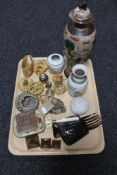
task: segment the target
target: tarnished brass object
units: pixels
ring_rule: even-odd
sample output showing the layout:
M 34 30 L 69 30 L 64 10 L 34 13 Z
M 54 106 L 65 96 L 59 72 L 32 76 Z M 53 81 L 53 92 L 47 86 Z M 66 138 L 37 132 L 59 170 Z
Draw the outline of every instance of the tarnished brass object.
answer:
M 52 148 L 55 149 L 60 149 L 61 147 L 61 140 L 52 140 Z
M 30 84 L 29 91 L 31 93 L 38 95 L 42 94 L 44 90 L 44 85 L 40 82 L 36 81 L 38 82 L 33 82 Z
M 45 72 L 48 68 L 47 64 L 45 60 L 38 60 L 34 61 L 34 71 L 37 75 L 41 75 L 40 74 Z
M 32 79 L 27 79 L 24 77 L 25 78 L 21 78 L 18 83 L 18 86 L 21 91 L 28 91 L 30 86 L 33 81 Z
M 49 81 L 46 85 L 47 90 L 48 89 L 51 89 L 52 87 L 52 83 L 50 82 Z
M 28 110 L 30 111 L 22 112 L 20 113 L 15 116 L 13 122 L 13 130 L 15 135 L 20 138 L 29 136 L 39 133 L 43 132 L 45 130 L 45 126 L 44 119 L 41 114 L 37 116 L 37 113 L 36 115 L 34 110 Z
M 37 120 L 35 114 L 36 113 L 32 110 L 33 111 L 29 110 L 31 111 L 23 112 L 21 113 L 16 115 L 15 118 L 16 116 L 16 122 L 17 126 L 16 129 L 17 127 L 17 132 L 20 133 L 28 131 L 35 130 L 38 128 Z
M 42 104 L 43 103 L 46 101 L 46 94 L 42 94 L 39 96 L 39 98 Z
M 31 55 L 27 55 L 23 58 L 22 63 L 22 70 L 25 77 L 29 77 L 33 74 L 33 70 L 34 66 L 33 60 Z
M 63 81 L 63 75 L 61 74 L 56 74 L 54 75 L 53 75 L 52 79 L 55 84 L 58 83 L 64 82 Z
M 16 108 L 20 111 L 24 111 L 25 112 L 31 110 L 36 110 L 39 106 L 39 100 L 37 96 L 28 92 L 25 92 L 21 93 L 21 94 L 17 96 L 15 103 L 16 104 Z
M 55 87 L 54 85 L 53 89 L 57 95 L 61 95 L 65 93 L 67 89 L 66 90 L 66 86 L 62 83 L 61 84 L 57 85 L 59 84 L 55 84 Z
M 47 90 L 46 91 L 46 98 L 51 100 L 51 98 L 52 100 L 54 96 L 54 92 L 52 88 L 52 83 L 50 82 L 49 81 L 46 85 Z
M 55 105 L 50 102 L 52 101 L 48 100 L 44 102 L 41 106 L 38 111 L 40 112 L 38 113 L 40 113 L 44 115 L 45 115 L 50 112 Z
M 52 104 L 56 105 L 54 107 L 50 112 L 52 114 L 56 114 L 65 113 L 66 112 L 66 108 L 62 100 L 61 100 L 57 98 L 53 98 L 52 103 Z
M 62 94 L 67 90 L 65 85 L 63 81 L 63 75 L 59 74 L 55 74 L 55 76 L 54 74 L 52 79 L 54 83 L 53 89 L 57 95 L 61 95 Z
M 41 148 L 45 149 L 50 148 L 51 148 L 51 138 L 41 138 Z
M 27 149 L 30 149 L 40 147 L 39 137 L 38 134 L 34 134 L 34 135 L 27 136 L 26 139 Z

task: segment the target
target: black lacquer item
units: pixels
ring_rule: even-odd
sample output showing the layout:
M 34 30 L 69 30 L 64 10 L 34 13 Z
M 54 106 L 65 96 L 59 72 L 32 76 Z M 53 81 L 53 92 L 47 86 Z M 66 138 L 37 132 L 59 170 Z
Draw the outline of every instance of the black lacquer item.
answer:
M 53 133 L 55 138 L 61 137 L 64 142 L 68 145 L 71 145 L 75 143 L 85 136 L 90 132 L 88 131 L 96 128 L 100 125 L 102 124 L 101 119 L 99 115 L 95 113 L 92 114 L 87 116 L 86 116 L 82 118 L 79 117 L 81 116 L 73 116 L 67 117 L 57 121 L 53 122 Z

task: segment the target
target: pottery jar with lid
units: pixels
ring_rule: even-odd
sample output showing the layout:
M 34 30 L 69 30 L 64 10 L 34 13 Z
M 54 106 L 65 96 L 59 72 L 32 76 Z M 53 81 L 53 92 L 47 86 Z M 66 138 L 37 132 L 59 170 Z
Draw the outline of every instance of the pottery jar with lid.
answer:
M 85 2 L 69 12 L 69 17 L 71 20 L 71 22 L 70 23 L 66 25 L 64 32 L 64 52 L 67 63 L 67 65 L 71 72 L 71 70 L 72 66 L 79 63 L 79 62 L 83 62 L 87 61 L 89 57 L 92 50 L 96 35 L 96 30 L 93 25 L 92 23 L 94 19 L 94 15 L 93 15 Z
M 54 74 L 58 74 L 62 73 L 62 72 L 64 68 L 64 57 L 61 55 L 57 53 L 56 53 L 49 55 L 47 59 L 47 61 L 49 68 L 50 72 Z
M 68 91 L 70 95 L 70 96 L 75 97 L 82 95 L 85 91 L 86 91 L 88 83 L 87 74 L 87 67 L 83 64 L 76 64 L 74 67 L 73 65 L 72 72 L 69 77 L 68 80 Z

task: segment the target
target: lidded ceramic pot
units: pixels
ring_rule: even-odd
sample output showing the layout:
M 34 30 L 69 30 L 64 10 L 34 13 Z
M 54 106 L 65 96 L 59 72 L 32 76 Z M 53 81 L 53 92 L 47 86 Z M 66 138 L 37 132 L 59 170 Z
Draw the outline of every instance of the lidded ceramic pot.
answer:
M 69 17 L 71 20 L 71 22 L 67 25 L 66 26 L 64 32 L 64 52 L 67 63 L 68 68 L 71 70 L 72 66 L 79 63 L 79 62 L 83 62 L 87 61 L 89 57 L 92 50 L 96 35 L 96 30 L 93 25 L 92 23 L 94 19 L 94 15 L 93 15 L 85 2 L 69 12 Z
M 69 77 L 68 80 L 68 91 L 70 95 L 70 96 L 75 97 L 79 96 L 84 93 L 86 89 L 88 84 L 87 73 L 87 67 L 83 64 L 76 64 L 74 67 L 73 65 L 72 72 Z
M 64 67 L 64 57 L 62 55 L 55 53 L 50 55 L 49 55 L 47 59 L 47 61 L 49 68 L 50 72 L 54 74 L 55 72 L 55 74 L 59 74 L 63 71 Z

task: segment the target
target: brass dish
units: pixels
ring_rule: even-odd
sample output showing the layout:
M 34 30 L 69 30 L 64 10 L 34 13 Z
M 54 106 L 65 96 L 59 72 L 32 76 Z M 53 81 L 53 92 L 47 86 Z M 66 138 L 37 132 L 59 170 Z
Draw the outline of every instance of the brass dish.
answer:
M 41 121 L 38 120 L 39 117 L 36 114 L 35 116 L 35 112 L 32 110 L 25 112 L 18 113 L 20 114 L 15 115 L 13 122 L 13 131 L 16 137 L 22 138 L 25 137 L 33 135 L 39 133 L 43 132 L 45 129 L 45 125 L 43 116 L 40 114 Z
M 36 110 L 39 106 L 39 100 L 37 96 L 28 92 L 25 92 L 21 93 L 21 94 L 17 96 L 15 103 L 16 107 L 19 111 L 24 111 L 25 112 L 31 110 Z
M 35 95 L 39 95 L 43 93 L 44 91 L 44 86 L 41 82 L 37 81 L 38 82 L 32 82 L 29 87 L 29 92 L 35 94 Z
M 43 74 L 41 73 L 45 73 L 45 72 L 48 68 L 48 66 L 45 60 L 35 60 L 34 63 L 34 72 L 38 75 Z

